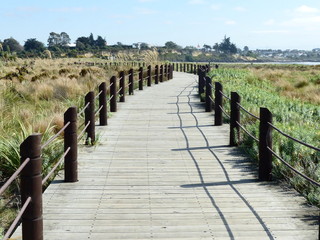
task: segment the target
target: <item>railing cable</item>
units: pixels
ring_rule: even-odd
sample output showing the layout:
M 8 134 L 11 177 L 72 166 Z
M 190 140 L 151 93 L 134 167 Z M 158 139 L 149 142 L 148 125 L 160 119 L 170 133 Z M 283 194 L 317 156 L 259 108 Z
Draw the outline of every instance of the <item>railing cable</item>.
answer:
M 50 171 L 47 175 L 42 181 L 42 185 L 47 181 L 57 168 L 62 162 L 63 161 L 65 156 L 67 155 L 71 148 L 69 146 L 67 149 L 56 164 L 55 165 Z
M 88 102 L 84 107 L 78 114 L 79 117 L 82 113 L 84 113 L 84 112 L 88 107 L 90 104 L 90 102 Z
M 90 124 L 90 121 L 88 121 L 87 125 L 86 125 L 79 135 L 77 140 L 79 141 L 79 139 L 80 141 L 83 136 L 86 130 Z
M 220 104 L 219 107 L 224 114 L 230 119 L 230 115 L 227 113 L 226 112 L 221 106 Z
M 2 240 L 7 240 L 14 230 L 17 224 L 21 218 L 26 209 L 30 203 L 31 201 L 31 197 L 28 197 L 26 200 L 19 213 L 16 217 L 15 219 L 6 233 Z
M 257 116 L 253 114 L 246 109 L 241 105 L 238 103 L 236 104 L 245 112 L 254 118 L 258 120 L 259 120 L 261 119 Z
M 300 172 L 293 167 L 284 160 L 278 155 L 269 147 L 266 148 L 279 160 L 284 164 L 290 169 L 308 181 L 313 184 L 317 186 L 318 187 L 320 187 L 320 183 L 310 178 L 304 174 Z
M 99 98 L 99 97 L 102 93 L 104 91 L 101 90 L 95 97 L 95 99 Z
M 269 125 L 278 132 L 284 136 L 288 138 L 305 146 L 315 150 L 318 151 L 320 151 L 320 148 L 318 148 L 316 147 L 301 141 L 302 140 L 299 140 L 285 133 L 276 127 L 272 124 L 268 122 Z
M 53 136 L 46 142 L 41 146 L 41 149 L 43 149 L 51 143 L 65 130 L 71 123 L 70 121 L 68 122 L 67 122 L 61 130 Z
M 237 121 L 236 120 L 237 125 L 246 133 L 253 139 L 257 142 L 259 143 L 259 139 L 252 135 L 248 130 L 243 127 L 243 125 L 242 125 Z
M 231 101 L 231 98 L 226 95 L 220 90 L 219 89 L 220 94 L 224 97 L 230 101 Z
M 95 115 L 99 113 L 100 113 L 100 112 L 104 106 L 105 105 L 101 105 L 99 109 L 95 112 Z
M 25 166 L 29 163 L 30 159 L 31 158 L 28 158 L 23 161 L 23 162 L 20 166 L 14 173 L 6 182 L 1 188 L 0 191 L 0 196 L 8 187 L 17 177 L 21 172 Z

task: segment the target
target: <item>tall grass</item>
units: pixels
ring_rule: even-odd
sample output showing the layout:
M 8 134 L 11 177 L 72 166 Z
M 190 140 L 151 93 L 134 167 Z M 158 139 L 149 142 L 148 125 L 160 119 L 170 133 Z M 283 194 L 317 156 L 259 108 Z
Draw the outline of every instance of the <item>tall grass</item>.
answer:
M 277 86 L 272 79 L 269 80 L 267 75 L 261 78 L 262 70 L 257 74 L 250 69 L 228 68 L 221 68 L 210 73 L 214 77 L 214 81 L 218 81 L 222 83 L 224 88 L 224 92 L 229 95 L 231 91 L 238 92 L 242 98 L 241 103 L 244 107 L 254 114 L 259 116 L 259 107 L 266 107 L 273 113 L 274 119 L 274 125 L 290 135 L 310 144 L 319 147 L 320 131 L 319 127 L 320 117 L 320 107 L 318 102 L 312 103 L 303 96 L 299 99 L 290 97 L 279 90 Z M 273 131 L 273 147 L 275 151 L 291 165 L 315 180 L 320 182 L 320 153 L 296 143 L 284 137 L 275 131 Z M 314 186 L 295 174 L 285 166 L 278 159 L 273 159 L 273 176 L 278 179 L 285 179 L 308 199 L 310 203 L 320 206 L 320 189 Z M 258 152 L 258 144 L 245 134 L 241 132 L 242 138 L 241 145 L 250 156 L 257 160 Z M 258 137 L 258 122 L 254 119 L 245 113 L 241 111 L 241 121 L 250 132 Z M 229 111 L 229 104 L 225 104 L 226 109 Z M 281 75 L 279 75 L 279 81 L 281 81 Z M 306 74 L 301 71 L 301 75 Z M 292 92 L 296 88 L 293 86 Z M 300 75 L 297 71 L 295 74 Z

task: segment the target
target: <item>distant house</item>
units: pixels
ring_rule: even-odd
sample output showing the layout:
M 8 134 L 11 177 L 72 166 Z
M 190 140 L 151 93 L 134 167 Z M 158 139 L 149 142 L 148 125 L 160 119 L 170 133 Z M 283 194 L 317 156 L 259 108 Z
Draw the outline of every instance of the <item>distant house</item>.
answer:
M 72 48 L 76 48 L 76 43 L 70 43 L 66 45 L 67 47 Z

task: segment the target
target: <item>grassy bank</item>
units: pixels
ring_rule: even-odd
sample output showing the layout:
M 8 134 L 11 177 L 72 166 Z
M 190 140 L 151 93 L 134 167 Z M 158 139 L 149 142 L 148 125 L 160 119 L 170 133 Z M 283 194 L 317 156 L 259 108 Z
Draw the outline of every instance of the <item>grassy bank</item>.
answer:
M 241 103 L 244 107 L 254 114 L 259 116 L 259 107 L 266 107 L 273 113 L 274 119 L 274 125 L 290 135 L 310 144 L 319 147 L 320 131 L 319 127 L 320 117 L 320 82 L 317 80 L 320 75 L 320 71 L 318 67 L 305 66 L 249 65 L 225 65 L 218 69 L 211 72 L 211 76 L 214 76 L 214 81 L 218 81 L 222 83 L 224 88 L 224 92 L 229 95 L 232 90 L 239 93 L 242 99 Z M 319 182 L 320 180 L 320 153 L 296 143 L 282 136 L 274 131 L 273 134 L 273 149 L 290 164 L 310 177 Z M 273 172 L 274 177 L 278 179 L 285 179 L 308 199 L 310 203 L 320 206 L 320 189 L 315 187 L 300 177 L 297 176 L 279 161 L 274 158 L 273 163 L 274 167 Z M 241 132 L 241 147 L 257 161 L 258 147 L 257 143 L 250 138 L 245 133 Z M 241 115 L 241 121 L 248 130 L 256 136 L 258 136 L 258 122 L 250 116 L 242 112 Z M 225 106 L 229 112 L 229 104 L 225 103 Z

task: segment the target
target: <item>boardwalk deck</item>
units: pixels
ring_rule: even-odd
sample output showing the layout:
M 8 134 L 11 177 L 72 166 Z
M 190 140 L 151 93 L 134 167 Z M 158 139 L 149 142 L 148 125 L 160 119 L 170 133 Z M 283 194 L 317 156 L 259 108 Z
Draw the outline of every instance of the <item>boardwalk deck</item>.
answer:
M 107 127 L 98 127 L 99 137 L 99 144 L 94 147 L 81 149 L 79 156 L 79 183 L 64 183 L 58 178 L 49 186 L 44 195 L 44 240 L 125 239 L 241 239 L 246 240 L 255 239 L 305 239 L 312 240 L 318 238 L 318 209 L 307 206 L 304 199 L 294 191 L 281 187 L 275 183 L 259 182 L 249 160 L 236 148 L 228 147 L 228 124 L 221 127 L 213 126 L 213 113 L 205 113 L 196 95 L 196 76 L 183 73 L 175 73 L 175 79 L 136 93 L 134 97 L 128 97 L 126 103 L 120 104 L 119 111 L 112 116 Z M 18 228 L 12 239 L 20 239 L 21 234 Z

